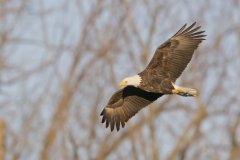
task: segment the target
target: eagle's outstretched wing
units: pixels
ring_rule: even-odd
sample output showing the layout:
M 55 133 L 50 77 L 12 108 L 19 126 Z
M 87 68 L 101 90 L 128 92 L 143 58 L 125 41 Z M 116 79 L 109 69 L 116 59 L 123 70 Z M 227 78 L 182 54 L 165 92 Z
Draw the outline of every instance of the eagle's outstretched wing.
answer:
M 132 86 L 128 86 L 124 88 L 120 90 L 119 90 L 113 94 L 108 103 L 101 113 L 102 119 L 102 123 L 106 122 L 106 129 L 110 124 L 111 130 L 112 131 L 113 131 L 115 126 L 116 126 L 117 132 L 120 128 L 120 123 L 123 129 L 125 122 L 126 122 L 140 110 L 154 101 L 159 98 L 162 94 L 147 92 L 138 88 L 136 88 Z
M 204 31 L 199 31 L 200 27 L 202 26 L 194 27 L 196 23 L 196 22 L 190 26 L 186 28 L 186 24 L 173 36 L 168 40 L 157 48 L 153 57 L 148 65 L 145 70 L 148 71 L 154 71 L 154 74 L 161 74 L 161 76 L 169 76 L 165 78 L 169 78 L 174 82 L 179 77 L 190 61 L 192 57 L 195 50 L 198 46 L 204 39 L 204 37 L 207 35 L 203 35 Z

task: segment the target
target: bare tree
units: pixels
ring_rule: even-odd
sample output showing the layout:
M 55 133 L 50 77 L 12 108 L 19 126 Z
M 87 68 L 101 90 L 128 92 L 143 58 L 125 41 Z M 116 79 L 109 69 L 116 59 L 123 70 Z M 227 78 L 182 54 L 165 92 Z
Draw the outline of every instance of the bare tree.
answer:
M 56 3 L 46 0 L 32 1 L 0 0 L 0 101 L 1 106 L 0 118 L 4 125 L 0 125 L 0 159 L 71 159 L 130 159 L 240 159 L 239 128 L 240 101 L 238 95 L 240 88 L 238 80 L 240 73 L 239 67 L 240 17 L 239 11 L 240 3 L 236 0 L 231 0 L 226 2 L 200 1 L 193 2 L 189 0 L 179 1 L 172 0 L 152 1 L 141 0 L 127 1 L 83 1 L 79 0 L 71 1 L 63 0 Z M 164 96 L 148 107 L 142 110 L 128 122 L 124 129 L 117 132 L 111 132 L 100 123 L 100 112 L 113 92 L 118 89 L 116 83 L 124 77 L 140 72 L 148 63 L 157 47 L 171 36 L 185 23 L 191 23 L 195 21 L 201 25 L 208 35 L 206 40 L 200 45 L 187 69 L 177 83 L 187 86 L 194 86 L 200 93 L 198 98 L 186 98 L 178 96 Z

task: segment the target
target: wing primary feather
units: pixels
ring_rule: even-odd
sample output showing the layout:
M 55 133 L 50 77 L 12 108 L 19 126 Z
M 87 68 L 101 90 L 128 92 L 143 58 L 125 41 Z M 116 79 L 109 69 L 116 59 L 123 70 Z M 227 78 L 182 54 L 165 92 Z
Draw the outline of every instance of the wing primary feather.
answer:
M 115 110 L 116 112 L 115 117 L 116 115 L 115 119 L 117 131 L 119 131 L 120 127 L 121 117 L 120 109 L 122 108 L 116 108 Z
M 193 28 L 193 27 L 196 23 L 195 21 L 194 23 L 184 30 L 181 34 L 182 35 L 183 35 Z
M 124 128 L 125 124 L 126 123 L 121 121 L 121 125 L 123 129 Z
M 181 29 L 176 32 L 178 33 L 175 33 L 172 37 L 176 36 L 184 30 L 187 25 L 188 24 L 185 24 L 180 28 Z
M 120 115 L 121 124 L 123 122 L 124 123 L 127 118 L 127 116 L 125 114 L 123 109 L 121 108 L 119 109 L 119 113 L 121 116 Z
M 199 27 L 193 28 L 194 29 L 187 31 L 189 32 L 187 32 L 182 35 L 189 35 L 197 31 L 201 28 L 201 26 L 197 26 Z
M 192 35 L 204 33 L 206 31 L 198 31 L 198 30 L 200 27 L 197 29 L 196 27 L 197 30 L 194 29 L 188 32 L 188 35 L 192 36 Z M 197 32 L 196 33 L 196 31 L 197 31 Z
M 104 110 L 106 109 L 103 109 L 100 115 L 103 116 L 102 119 L 102 123 L 106 122 L 105 121 Z
M 204 37 L 208 35 L 193 35 L 195 36 L 191 36 L 194 37 L 199 36 Z
M 196 39 L 197 38 L 201 38 L 207 36 L 205 35 L 196 35 L 192 37 L 190 37 Z
M 109 119 L 106 119 L 106 128 L 108 128 L 109 124 Z
M 110 123 L 111 131 L 115 130 L 114 129 L 115 123 L 115 110 L 113 110 L 111 117 L 111 125 Z
M 104 123 L 106 119 L 105 120 L 105 116 L 103 116 L 102 119 L 102 123 Z
M 112 108 L 109 108 L 109 109 L 105 111 L 106 121 L 106 127 L 107 129 L 109 125 L 111 121 L 112 116 L 111 118 L 112 112 Z
M 117 112 L 115 119 L 115 120 L 117 131 L 119 131 L 120 127 L 120 120 L 119 116 L 120 116 Z

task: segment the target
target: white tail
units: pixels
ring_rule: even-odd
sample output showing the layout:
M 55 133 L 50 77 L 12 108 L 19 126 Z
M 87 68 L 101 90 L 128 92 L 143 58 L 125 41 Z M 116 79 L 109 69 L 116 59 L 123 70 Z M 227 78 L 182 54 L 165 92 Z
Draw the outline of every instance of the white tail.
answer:
M 179 93 L 177 93 L 178 95 L 185 96 L 194 96 L 194 97 L 198 95 L 196 94 L 198 94 L 196 89 L 181 87 L 182 86 L 178 86 L 172 83 L 172 85 L 173 85 L 175 89 L 179 91 Z

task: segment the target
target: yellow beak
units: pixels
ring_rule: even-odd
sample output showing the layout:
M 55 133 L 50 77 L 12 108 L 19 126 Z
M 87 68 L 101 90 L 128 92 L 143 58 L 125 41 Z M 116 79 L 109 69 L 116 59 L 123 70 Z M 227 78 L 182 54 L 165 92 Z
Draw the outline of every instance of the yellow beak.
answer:
M 123 81 L 122 81 L 119 83 L 119 87 L 123 87 L 127 84 Z

